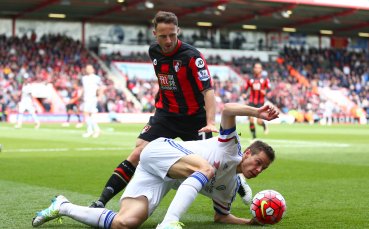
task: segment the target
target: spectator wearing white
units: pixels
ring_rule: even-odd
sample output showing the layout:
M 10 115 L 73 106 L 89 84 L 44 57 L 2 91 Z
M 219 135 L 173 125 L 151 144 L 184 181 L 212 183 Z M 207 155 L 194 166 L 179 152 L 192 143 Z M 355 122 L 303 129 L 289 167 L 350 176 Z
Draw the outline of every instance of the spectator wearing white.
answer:
M 21 98 L 18 104 L 18 112 L 17 123 L 14 128 L 21 128 L 22 126 L 24 113 L 27 111 L 31 114 L 33 119 L 35 123 L 35 127 L 37 130 L 40 126 L 40 122 L 37 116 L 35 111 L 36 111 L 33 101 L 32 90 L 32 86 L 31 84 L 32 80 L 27 73 L 24 76 L 24 81 L 21 92 Z
M 82 78 L 83 92 L 83 99 L 84 103 L 83 106 L 84 118 L 87 128 L 87 132 L 82 135 L 86 138 L 91 137 L 97 138 L 100 134 L 100 128 L 97 123 L 94 116 L 98 111 L 97 106 L 99 97 L 101 97 L 104 89 L 102 83 L 101 78 L 97 75 L 95 73 L 94 67 L 91 65 L 87 65 L 85 69 L 86 73 Z

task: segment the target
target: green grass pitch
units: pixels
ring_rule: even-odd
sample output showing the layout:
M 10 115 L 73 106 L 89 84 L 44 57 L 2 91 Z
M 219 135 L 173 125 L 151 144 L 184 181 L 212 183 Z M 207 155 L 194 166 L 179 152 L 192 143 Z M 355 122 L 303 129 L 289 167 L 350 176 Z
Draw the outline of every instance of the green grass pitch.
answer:
M 369 228 L 369 126 L 349 125 L 332 126 L 304 125 L 300 124 L 292 125 L 282 125 L 270 125 L 270 135 L 264 135 L 261 128 L 257 127 L 257 136 L 272 145 L 276 151 L 276 160 L 269 169 L 256 178 L 249 181 L 254 193 L 266 189 L 278 190 L 285 197 L 287 204 L 287 214 L 281 222 L 267 228 Z M 0 154 L 0 228 L 31 228 L 31 221 L 36 212 L 48 206 L 52 197 L 58 194 L 63 194 L 73 203 L 87 205 L 98 197 L 107 179 L 117 164 L 128 155 L 135 145 L 135 140 L 144 124 L 102 124 L 103 133 L 98 139 L 85 139 L 81 137 L 84 129 L 64 128 L 57 124 L 43 124 L 40 130 L 33 130 L 33 125 L 27 124 L 21 129 L 14 129 L 11 125 L 1 123 L 0 128 L 0 143 L 2 147 Z M 244 226 L 213 224 L 213 212 L 211 200 L 200 195 L 182 219 L 187 228 L 245 228 Z M 150 219 L 141 228 L 155 228 L 162 218 L 174 192 L 170 192 Z M 40 228 L 89 228 L 64 216 L 64 224 L 51 221 Z M 238 196 L 232 207 L 232 214 L 250 218 L 249 208 L 244 206 Z M 247 124 L 238 124 L 238 130 L 241 134 L 243 148 L 249 143 L 250 137 Z M 120 194 L 109 203 L 107 207 L 115 211 L 119 209 L 118 202 Z

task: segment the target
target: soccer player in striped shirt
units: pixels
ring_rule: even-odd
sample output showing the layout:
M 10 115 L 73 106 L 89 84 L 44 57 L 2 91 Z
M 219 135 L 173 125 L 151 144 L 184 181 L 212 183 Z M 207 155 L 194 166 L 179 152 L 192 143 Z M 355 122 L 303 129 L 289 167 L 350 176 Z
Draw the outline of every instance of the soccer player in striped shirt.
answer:
M 254 64 L 253 71 L 253 75 L 254 77 L 247 80 L 245 88 L 246 92 L 249 88 L 250 90 L 248 105 L 259 108 L 260 107 L 264 105 L 265 101 L 265 97 L 268 89 L 270 89 L 270 82 L 268 78 L 263 78 L 262 74 L 263 72 L 262 64 L 258 62 Z M 253 117 L 249 117 L 249 126 L 252 137 L 254 139 L 256 138 L 256 134 L 255 121 Z M 269 132 L 268 127 L 264 121 L 260 119 L 257 119 L 257 124 L 262 126 L 266 135 Z

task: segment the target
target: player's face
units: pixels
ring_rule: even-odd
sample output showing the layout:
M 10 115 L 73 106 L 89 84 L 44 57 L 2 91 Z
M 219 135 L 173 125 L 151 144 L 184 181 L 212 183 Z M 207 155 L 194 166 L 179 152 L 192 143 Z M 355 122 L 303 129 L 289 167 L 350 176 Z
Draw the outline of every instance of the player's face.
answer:
M 256 76 L 261 76 L 262 71 L 262 67 L 261 64 L 255 64 L 253 69 L 255 77 Z
M 94 69 L 92 65 L 87 65 L 86 68 L 86 73 L 89 74 L 93 74 L 94 73 Z
M 243 155 L 243 159 L 241 163 L 241 167 L 243 175 L 248 179 L 253 178 L 257 176 L 270 165 L 271 162 L 265 152 L 261 152 L 257 154 L 251 155 L 251 151 L 247 150 Z
M 168 53 L 172 52 L 175 48 L 177 44 L 178 38 L 177 38 L 179 31 L 179 27 L 171 23 L 159 23 L 153 33 L 156 38 L 159 45 L 164 53 Z

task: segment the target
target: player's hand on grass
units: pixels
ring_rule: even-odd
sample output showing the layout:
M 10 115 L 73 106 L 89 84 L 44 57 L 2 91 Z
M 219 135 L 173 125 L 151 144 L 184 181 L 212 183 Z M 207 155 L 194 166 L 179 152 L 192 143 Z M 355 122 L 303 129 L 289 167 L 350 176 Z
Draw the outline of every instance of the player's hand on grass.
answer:
M 261 224 L 254 218 L 251 219 L 246 219 L 247 222 L 245 223 L 248 225 L 263 225 Z

